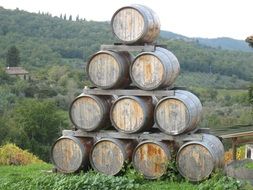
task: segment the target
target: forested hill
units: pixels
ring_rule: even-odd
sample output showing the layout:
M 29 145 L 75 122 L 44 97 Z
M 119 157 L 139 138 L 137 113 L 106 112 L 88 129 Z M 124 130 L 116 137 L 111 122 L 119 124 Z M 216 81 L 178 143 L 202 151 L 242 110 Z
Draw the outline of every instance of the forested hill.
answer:
M 168 39 L 177 39 L 184 40 L 190 42 L 196 42 L 206 46 L 212 47 L 220 49 L 229 50 L 242 51 L 249 52 L 253 52 L 253 48 L 249 47 L 248 43 L 243 40 L 238 40 L 226 37 L 212 38 L 199 38 L 201 37 L 190 38 L 182 35 L 167 31 L 161 31 L 161 36 Z M 245 36 L 244 36 L 245 38 L 247 37 Z
M 112 34 L 109 22 L 104 22 L 86 21 L 85 19 L 68 17 L 66 18 L 53 17 L 49 14 L 38 14 L 17 10 L 7 10 L 0 7 L 0 61 L 1 65 L 5 65 L 5 59 L 6 53 L 10 47 L 14 45 L 19 49 L 21 58 L 21 64 L 30 70 L 53 65 L 67 64 L 76 67 L 81 65 L 94 53 L 99 50 L 100 44 L 111 44 L 117 41 Z M 219 76 L 227 76 L 246 81 L 253 81 L 253 54 L 248 52 L 223 50 L 209 47 L 196 41 L 189 41 L 173 39 L 168 39 L 159 37 L 158 43 L 166 45 L 178 58 L 181 64 L 182 71 L 189 72 L 207 73 L 216 74 Z

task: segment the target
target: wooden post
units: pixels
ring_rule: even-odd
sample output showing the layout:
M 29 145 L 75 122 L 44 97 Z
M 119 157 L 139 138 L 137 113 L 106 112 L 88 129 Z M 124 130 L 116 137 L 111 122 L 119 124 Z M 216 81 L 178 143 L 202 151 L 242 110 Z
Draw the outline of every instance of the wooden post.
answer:
M 236 160 L 237 150 L 237 140 L 238 138 L 237 137 L 233 137 L 232 140 L 232 150 L 233 156 L 233 160 Z

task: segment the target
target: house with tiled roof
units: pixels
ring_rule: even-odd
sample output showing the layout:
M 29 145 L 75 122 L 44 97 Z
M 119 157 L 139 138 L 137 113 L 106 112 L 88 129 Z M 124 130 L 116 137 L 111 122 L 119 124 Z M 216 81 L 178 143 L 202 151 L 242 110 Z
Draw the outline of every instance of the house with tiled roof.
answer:
M 11 76 L 20 77 L 21 79 L 28 80 L 29 78 L 29 72 L 22 67 L 6 67 L 5 72 Z

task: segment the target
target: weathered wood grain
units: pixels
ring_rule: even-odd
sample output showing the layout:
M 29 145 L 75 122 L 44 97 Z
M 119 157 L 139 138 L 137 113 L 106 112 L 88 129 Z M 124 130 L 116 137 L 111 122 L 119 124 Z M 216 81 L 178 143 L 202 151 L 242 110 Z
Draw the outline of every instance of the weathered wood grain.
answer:
M 175 92 L 174 90 L 166 90 L 168 89 L 162 90 L 146 91 L 138 89 L 119 89 L 105 90 L 97 88 L 94 89 L 84 88 L 83 91 L 84 94 L 93 95 L 110 95 L 112 94 L 120 96 L 154 96 L 159 97 L 168 96 L 172 96 L 176 93 Z
M 174 54 L 173 54 L 168 50 L 163 48 L 157 47 L 155 51 L 153 52 L 143 52 L 137 55 L 130 67 L 130 75 L 133 82 L 136 86 L 144 90 L 152 90 L 159 89 L 171 86 L 172 85 L 179 74 L 180 66 L 178 61 Z
M 127 96 L 123 96 L 118 99 L 114 102 L 112 106 L 110 115 L 111 121 L 114 127 L 118 130 L 125 133 L 133 133 L 146 130 L 152 127 L 153 123 L 152 119 L 154 106 L 153 106 L 151 97 L 142 97 Z
M 66 136 L 85 137 L 90 137 L 98 139 L 105 138 L 109 137 L 107 138 L 127 139 L 131 139 L 139 141 L 146 140 L 163 141 L 161 140 L 168 141 L 182 142 L 193 141 L 201 141 L 203 135 L 198 133 L 194 134 L 184 134 L 176 136 L 174 136 L 159 132 L 146 132 L 131 134 L 123 133 L 113 130 L 115 131 L 109 130 L 101 130 L 97 132 L 88 132 L 81 130 L 74 131 L 70 130 L 62 130 L 62 135 Z
M 156 46 L 154 45 L 147 44 L 145 45 L 121 45 L 123 44 L 117 45 L 106 45 L 104 44 L 100 46 L 100 50 L 104 50 L 119 51 L 137 52 L 145 51 L 146 52 L 151 52 L 155 51 Z
M 131 157 L 132 151 L 134 147 L 133 145 L 133 141 L 124 141 L 116 139 L 105 138 L 100 140 L 94 145 L 90 155 L 90 161 L 93 168 L 94 169 L 99 172 L 109 175 L 115 175 L 119 173 L 122 169 L 124 165 L 124 163 L 130 159 Z
M 187 91 L 180 90 L 176 90 L 174 96 L 169 96 L 164 98 L 160 100 L 156 106 L 155 111 L 154 118 L 155 116 L 155 121 L 159 129 L 164 132 L 168 134 L 175 135 L 190 131 L 195 129 L 197 125 L 200 120 L 201 116 L 202 107 L 201 103 L 197 97 L 193 94 Z
M 146 178 L 151 179 L 155 179 L 160 177 L 166 173 L 168 164 L 171 158 L 169 149 L 167 145 L 165 143 L 153 141 L 144 141 L 139 144 L 134 151 L 133 156 L 133 164 L 136 170 L 143 174 Z
M 191 181 L 200 181 L 209 177 L 212 172 L 215 168 L 223 167 L 224 157 L 224 149 L 223 145 L 218 138 L 212 135 L 204 134 L 203 135 L 203 140 L 201 141 L 192 141 L 185 144 L 180 148 L 177 154 L 177 166 L 179 171 L 181 175 Z
M 114 98 L 111 96 L 98 96 L 81 94 L 81 95 L 76 98 L 72 103 L 70 107 L 69 112 L 70 118 L 72 122 L 78 129 L 82 129 L 86 131 L 92 131 L 96 130 L 110 126 L 110 120 L 109 116 L 111 104 L 112 99 Z
M 78 171 L 78 170 L 87 168 L 88 164 L 88 157 L 92 144 L 92 142 L 90 138 L 78 138 L 71 136 L 63 136 L 56 141 L 52 147 L 51 152 L 51 159 L 57 170 L 64 173 L 70 173 Z
M 154 41 L 158 36 L 160 31 L 160 22 L 158 17 L 150 8 L 140 5 L 130 5 L 132 6 L 123 7 L 116 11 L 113 16 L 111 20 L 111 22 L 112 30 L 115 36 L 120 40 L 125 43 L 141 43 L 145 42 L 149 43 Z
M 126 52 L 101 51 L 99 51 L 90 58 L 88 62 L 86 67 L 88 76 L 89 76 L 91 82 L 96 86 L 103 89 L 121 88 L 125 87 L 130 84 L 129 75 L 129 66 L 132 59 L 130 54 Z

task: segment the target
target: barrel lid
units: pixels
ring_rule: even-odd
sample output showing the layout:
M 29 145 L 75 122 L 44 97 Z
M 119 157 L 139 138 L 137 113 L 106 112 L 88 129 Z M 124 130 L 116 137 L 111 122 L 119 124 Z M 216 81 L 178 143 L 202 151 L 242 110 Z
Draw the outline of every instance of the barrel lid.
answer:
M 90 162 L 93 168 L 94 169 L 99 172 L 109 175 L 115 175 L 119 173 L 124 165 L 124 163 L 127 158 L 127 156 L 124 148 L 121 141 L 117 139 L 105 138 L 103 138 L 95 143 L 90 153 Z
M 97 117 L 102 115 L 101 110 L 103 110 L 103 108 L 100 102 L 101 101 L 98 96 L 83 94 L 82 92 L 82 94 L 75 98 L 72 102 L 69 109 L 69 116 L 71 121 L 78 129 L 82 129 L 86 131 L 92 131 L 96 129 L 98 125 L 102 122 L 102 117 Z M 76 112 L 78 112 L 78 116 L 82 118 L 75 118 L 75 113 L 72 113 L 75 111 L 75 107 L 77 108 Z M 90 119 L 85 119 L 85 118 L 87 115 L 88 112 L 89 114 Z M 86 104 L 81 102 L 82 98 L 85 102 L 86 100 Z M 92 114 L 90 114 L 91 110 L 89 109 L 92 109 Z
M 113 15 L 111 19 L 111 23 L 112 31 L 115 37 L 119 39 L 121 41 L 127 43 L 133 43 L 137 41 L 143 36 L 145 35 L 144 30 L 145 32 L 148 28 L 148 26 L 144 23 L 147 23 L 148 22 L 146 17 L 143 14 L 141 10 L 142 8 L 146 8 L 146 9 L 148 8 L 142 5 L 134 4 L 133 5 L 125 6 L 122 7 L 116 11 Z M 120 20 L 116 21 L 115 20 L 122 10 L 126 10 L 128 15 L 131 15 L 133 12 L 138 13 L 132 18 L 131 22 L 127 23 L 128 22 L 125 23 Z M 121 26 L 121 30 L 126 30 L 127 27 L 129 27 L 129 24 L 132 25 L 130 28 L 134 27 L 134 26 L 139 29 L 139 33 L 138 31 L 137 35 L 132 36 L 131 31 L 125 32 L 124 31 L 124 35 L 118 32 L 117 29 L 115 32 L 115 23 L 120 22 L 121 21 L 121 22 L 117 24 L 117 27 Z M 138 22 L 133 21 L 135 20 L 138 20 Z
M 60 172 L 67 173 L 72 173 L 77 171 L 81 168 L 84 161 L 85 155 L 85 148 L 78 138 L 71 136 L 63 136 L 58 139 L 54 143 L 51 148 L 51 160 L 54 165 Z
M 130 76 L 134 84 L 141 89 L 146 90 L 152 90 L 158 88 L 165 80 L 165 75 L 166 69 L 162 63 L 162 60 L 154 53 L 156 52 L 143 52 L 139 54 L 138 54 L 130 66 Z M 150 59 L 151 60 L 153 61 L 151 63 Z
M 146 178 L 151 179 L 155 179 L 160 177 L 166 173 L 167 171 L 167 166 L 168 162 L 171 158 L 170 152 L 169 149 L 166 144 L 165 144 L 161 142 L 151 140 L 147 140 L 138 144 L 133 153 L 132 159 L 133 161 L 133 165 L 135 169 L 143 174 Z
M 159 129 L 167 134 L 176 135 L 180 134 L 186 131 L 187 127 L 190 122 L 190 112 L 188 108 L 184 102 L 180 97 L 173 96 L 169 96 L 164 98 L 159 101 L 155 108 L 155 112 L 154 117 L 156 123 Z
M 180 147 L 176 157 L 177 168 L 180 174 L 187 179 L 191 181 L 200 181 L 210 176 L 210 175 L 215 167 L 215 158 L 211 151 L 201 142 L 199 141 L 193 141 L 186 143 Z
M 114 87 L 117 83 L 117 78 L 121 77 L 122 65 L 117 63 L 120 59 L 117 57 L 119 56 L 116 52 L 109 50 L 101 50 L 103 51 L 99 51 L 91 56 L 87 63 L 86 67 L 86 71 L 90 80 L 95 86 L 100 88 L 103 89 L 109 89 Z M 105 80 L 108 83 L 104 84 Z M 103 62 L 103 64 L 101 64 L 101 59 Z M 108 74 L 109 71 L 112 74 Z
M 122 96 L 115 101 L 111 108 L 110 112 L 112 125 L 119 131 L 123 132 L 124 133 L 134 133 L 140 131 L 142 126 L 145 121 L 144 110 L 145 109 L 140 100 L 140 98 L 133 96 Z M 119 105 L 119 103 L 123 103 L 123 106 Z

